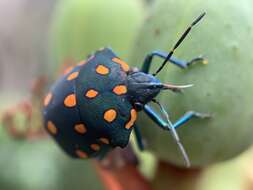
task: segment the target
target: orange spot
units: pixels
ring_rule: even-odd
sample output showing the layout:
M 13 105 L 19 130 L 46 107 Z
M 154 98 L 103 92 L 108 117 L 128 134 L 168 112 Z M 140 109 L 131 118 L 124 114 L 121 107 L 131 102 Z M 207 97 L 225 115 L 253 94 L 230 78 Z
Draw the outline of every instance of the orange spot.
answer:
M 91 144 L 90 146 L 92 150 L 97 151 L 101 150 L 100 149 L 100 146 L 97 144 Z
M 52 121 L 48 121 L 47 124 L 47 128 L 51 134 L 56 135 L 58 131 L 58 130 Z
M 96 69 L 96 71 L 98 74 L 105 75 L 109 73 L 109 68 L 107 68 L 107 67 L 102 65 L 98 65 Z
M 72 95 L 68 95 L 65 99 L 64 101 L 64 105 L 67 107 L 74 107 L 76 104 L 76 98 L 75 94 L 70 94 Z
M 113 92 L 118 95 L 122 95 L 126 93 L 127 91 L 127 87 L 124 85 L 118 85 L 114 87 Z
M 105 138 L 101 138 L 98 140 L 105 144 L 109 144 L 109 139 Z
M 114 109 L 111 109 L 107 110 L 104 114 L 104 118 L 107 122 L 111 122 L 114 121 L 117 115 L 117 113 Z
M 67 74 L 72 71 L 72 69 L 75 67 L 71 66 L 67 68 L 66 68 L 63 73 L 66 74 Z
M 112 59 L 112 61 L 121 65 L 122 69 L 126 72 L 130 71 L 128 70 L 130 69 L 128 64 L 120 59 L 115 57 L 115 58 Z
M 85 151 L 80 150 L 76 150 L 76 153 L 79 158 L 87 158 L 88 157 L 87 153 L 83 152 Z
M 130 120 L 126 125 L 125 127 L 126 129 L 130 129 L 133 125 L 137 118 L 137 113 L 135 109 L 132 109 L 131 111 L 131 115 Z
M 95 90 L 91 89 L 92 90 L 88 90 L 85 95 L 86 97 L 91 98 L 95 98 L 98 94 L 99 93 Z
M 84 124 L 76 124 L 74 128 L 76 132 L 80 133 L 81 134 L 87 133 L 86 132 L 87 130 Z
M 78 77 L 79 73 L 78 71 L 72 73 L 67 77 L 67 81 L 68 79 L 69 81 L 74 79 Z
M 48 105 L 50 102 L 53 96 L 52 93 L 48 93 L 44 99 L 44 106 L 48 106 Z

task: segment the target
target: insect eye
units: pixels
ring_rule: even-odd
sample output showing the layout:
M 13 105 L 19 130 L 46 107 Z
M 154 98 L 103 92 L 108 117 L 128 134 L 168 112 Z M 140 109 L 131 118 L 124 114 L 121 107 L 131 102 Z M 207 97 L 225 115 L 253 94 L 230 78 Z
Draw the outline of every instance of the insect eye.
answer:
M 137 101 L 134 105 L 135 109 L 139 111 L 141 111 L 143 109 L 144 105 L 142 103 L 138 102 Z

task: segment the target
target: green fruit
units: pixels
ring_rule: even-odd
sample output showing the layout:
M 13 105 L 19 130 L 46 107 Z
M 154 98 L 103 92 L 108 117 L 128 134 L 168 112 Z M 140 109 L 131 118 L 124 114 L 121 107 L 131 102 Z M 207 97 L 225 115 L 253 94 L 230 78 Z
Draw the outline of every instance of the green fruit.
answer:
M 253 21 L 252 10 L 253 4 L 251 0 L 235 1 L 237 0 L 224 1 L 214 0 L 210 1 L 186 0 L 181 1 L 171 0 L 157 0 L 153 7 L 148 19 L 147 19 L 142 27 L 135 45 L 130 61 L 134 65 L 138 64 L 139 69 L 146 54 L 157 49 L 168 51 L 179 38 L 189 24 L 199 15 L 205 10 L 207 13 L 206 17 L 199 23 L 176 51 L 175 56 L 181 59 L 190 60 L 194 57 L 203 54 L 210 63 L 206 65 L 198 63 L 185 70 L 179 68 L 169 63 L 158 76 L 162 81 L 177 84 L 194 84 L 194 87 L 185 90 L 183 94 L 177 94 L 169 92 L 163 92 L 158 99 L 169 110 L 172 121 L 175 121 L 188 110 L 194 110 L 200 112 L 211 113 L 214 117 L 210 119 L 194 119 L 180 128 L 178 132 L 191 160 L 193 167 L 198 167 L 229 159 L 237 155 L 248 148 L 253 143 L 253 108 L 252 104 L 253 84 L 253 56 L 252 52 L 253 32 Z M 139 121 L 144 136 L 147 140 L 149 149 L 157 155 L 160 159 L 168 161 L 177 165 L 183 166 L 184 162 L 177 146 L 172 139 L 170 133 L 159 129 L 145 114 L 140 114 Z M 152 66 L 153 73 L 158 67 L 162 61 L 156 58 Z
M 253 149 L 250 149 L 236 158 L 229 161 L 211 165 L 202 169 L 188 171 L 183 169 L 179 170 L 175 170 L 175 168 L 170 165 L 163 164 L 159 166 L 159 169 L 156 173 L 155 177 L 152 182 L 152 189 L 162 189 L 185 190 L 248 190 L 252 189 L 252 163 Z
M 108 46 L 112 47 L 121 57 L 126 58 L 129 48 L 132 46 L 134 38 L 141 23 L 144 13 L 144 7 L 140 1 L 132 0 L 86 0 L 67 0 L 59 2 L 55 12 L 52 27 L 52 50 L 54 54 L 55 61 L 57 66 L 62 63 L 79 61 L 85 58 L 90 54 L 101 47 Z

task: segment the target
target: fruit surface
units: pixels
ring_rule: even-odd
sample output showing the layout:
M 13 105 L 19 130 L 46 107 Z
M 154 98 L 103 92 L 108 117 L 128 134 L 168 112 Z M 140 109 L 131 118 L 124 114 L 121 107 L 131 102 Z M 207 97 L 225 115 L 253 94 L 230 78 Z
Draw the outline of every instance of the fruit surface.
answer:
M 165 0 L 157 0 L 152 7 L 151 12 L 142 27 L 137 40 L 130 59 L 132 66 L 137 64 L 141 67 L 145 55 L 153 50 L 162 50 L 169 51 L 189 24 L 199 15 L 204 11 L 207 13 L 206 17 L 196 26 L 180 47 L 176 50 L 175 55 L 177 58 L 189 60 L 199 55 L 204 55 L 210 62 L 206 65 L 200 63 L 192 66 L 189 69 L 183 70 L 169 63 L 159 76 L 162 81 L 177 84 L 194 84 L 194 87 L 185 90 L 183 94 L 174 94 L 169 92 L 161 94 L 159 100 L 166 108 L 170 112 L 171 120 L 175 121 L 187 111 L 191 110 L 213 114 L 213 118 L 208 120 L 202 120 L 196 119 L 186 124 L 178 130 L 180 136 L 194 167 L 198 167 L 229 159 L 239 154 L 249 147 L 252 143 L 253 127 L 253 108 L 252 104 L 253 84 L 252 72 L 253 70 L 253 56 L 251 49 L 253 38 L 253 27 L 251 9 L 252 5 L 252 1 L 248 0 L 240 1 L 226 1 L 222 2 L 217 0 L 209 1 L 183 0 L 185 1 Z M 148 144 L 148 149 L 155 153 L 160 159 L 168 161 L 177 165 L 184 166 L 183 161 L 178 148 L 173 141 L 170 134 L 158 129 L 154 123 L 143 114 L 139 114 L 139 124 L 141 127 Z M 162 61 L 157 57 L 152 66 L 153 73 Z

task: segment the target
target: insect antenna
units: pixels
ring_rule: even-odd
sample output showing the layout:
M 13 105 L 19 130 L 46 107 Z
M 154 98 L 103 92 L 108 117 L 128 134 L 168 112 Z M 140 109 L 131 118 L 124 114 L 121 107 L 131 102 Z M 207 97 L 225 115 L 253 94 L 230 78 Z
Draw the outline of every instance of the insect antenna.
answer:
M 166 110 L 165 109 L 157 100 L 153 99 L 152 101 L 158 105 L 161 111 L 164 115 L 167 121 L 167 126 L 169 130 L 170 130 L 172 135 L 180 150 L 182 154 L 187 168 L 189 168 L 191 165 L 189 158 L 184 148 L 183 144 L 182 144 L 178 135 L 175 128 L 174 127 L 172 123 L 169 118 L 169 116 Z
M 192 23 L 185 31 L 176 43 L 172 49 L 169 53 L 165 60 L 164 60 L 162 64 L 153 75 L 154 76 L 155 76 L 160 72 L 171 57 L 172 56 L 174 52 L 181 43 L 185 38 L 191 30 L 193 26 L 197 24 L 205 15 L 206 14 L 205 12 L 203 13 L 192 22 Z

